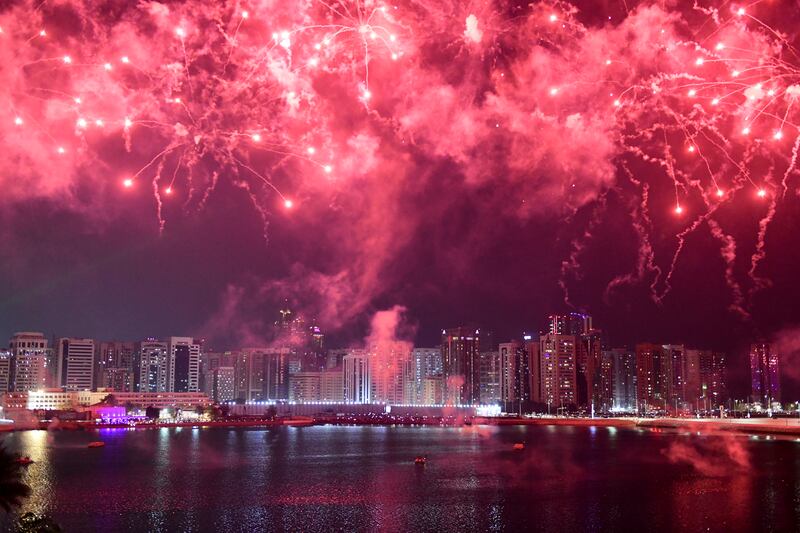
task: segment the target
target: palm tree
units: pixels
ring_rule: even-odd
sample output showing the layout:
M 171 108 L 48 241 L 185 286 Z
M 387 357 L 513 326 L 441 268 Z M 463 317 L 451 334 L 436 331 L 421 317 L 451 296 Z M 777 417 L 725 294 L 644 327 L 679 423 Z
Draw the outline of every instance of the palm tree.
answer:
M 53 519 L 46 515 L 39 515 L 29 512 L 21 516 L 17 522 L 17 526 L 16 531 L 19 533 L 58 533 L 62 531 L 60 527 Z
M 0 506 L 7 512 L 21 504 L 23 499 L 30 495 L 31 488 L 22 481 L 21 470 L 21 465 L 16 461 L 16 457 L 10 453 L 0 444 Z

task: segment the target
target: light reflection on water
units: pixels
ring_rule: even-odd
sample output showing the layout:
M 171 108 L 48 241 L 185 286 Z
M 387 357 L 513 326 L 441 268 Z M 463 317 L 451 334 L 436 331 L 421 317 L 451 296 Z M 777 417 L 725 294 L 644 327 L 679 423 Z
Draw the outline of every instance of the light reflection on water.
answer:
M 731 460 L 715 436 L 591 427 L 475 427 L 460 428 L 356 427 L 317 427 L 264 429 L 182 428 L 103 430 L 99 432 L 20 432 L 5 437 L 7 448 L 29 455 L 36 461 L 25 474 L 34 491 L 23 509 L 49 513 L 67 530 L 170 531 L 234 531 L 429 530 L 448 531 L 485 530 L 577 531 L 607 529 L 653 531 L 673 529 L 722 531 L 771 529 L 800 530 L 800 446 L 792 439 L 764 440 L 735 437 L 736 448 L 745 447 L 749 468 Z M 412 464 L 416 455 L 426 455 L 429 463 L 423 467 Z M 88 441 L 105 440 L 105 448 L 88 449 Z M 525 442 L 524 451 L 512 451 L 515 442 Z

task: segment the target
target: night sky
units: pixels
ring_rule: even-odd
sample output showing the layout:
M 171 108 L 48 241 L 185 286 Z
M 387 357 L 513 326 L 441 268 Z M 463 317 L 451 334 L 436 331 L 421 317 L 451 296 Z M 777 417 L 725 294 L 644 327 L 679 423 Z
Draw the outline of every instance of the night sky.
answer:
M 729 351 L 733 394 L 745 394 L 747 344 L 755 339 L 791 335 L 800 322 L 798 175 L 791 160 L 800 114 L 787 93 L 754 125 L 764 140 L 737 137 L 745 104 L 700 114 L 680 83 L 665 81 L 662 96 L 638 96 L 616 113 L 610 102 L 620 93 L 596 80 L 614 77 L 588 72 L 608 56 L 627 64 L 617 87 L 644 85 L 656 75 L 693 69 L 696 48 L 668 50 L 663 58 L 643 44 L 658 39 L 693 41 L 711 49 L 718 38 L 750 40 L 747 57 L 780 58 L 790 66 L 758 75 L 784 92 L 799 82 L 796 32 L 780 42 L 755 22 L 737 20 L 728 3 L 719 8 L 720 21 L 674 3 L 579 2 L 572 15 L 565 4 L 454 2 L 434 9 L 419 2 L 399 2 L 399 13 L 380 27 L 395 26 L 405 54 L 393 63 L 379 45 L 370 55 L 369 103 L 364 102 L 363 48 L 344 40 L 330 60 L 340 66 L 296 76 L 309 105 L 252 105 L 262 96 L 242 81 L 251 52 L 231 53 L 230 85 L 210 86 L 208 75 L 221 69 L 187 36 L 188 50 L 200 50 L 188 69 L 197 84 L 169 82 L 173 96 L 180 91 L 195 116 L 212 107 L 215 112 L 187 127 L 198 135 L 183 153 L 208 143 L 203 155 L 166 158 L 158 189 L 175 173 L 175 194 L 164 197 L 160 232 L 151 167 L 128 189 L 119 180 L 134 174 L 183 131 L 133 126 L 128 152 L 118 127 L 93 135 L 74 132 L 74 107 L 59 109 L 57 96 L 29 97 L 45 76 L 29 63 L 43 56 L 117 57 L 124 37 L 164 48 L 152 54 L 177 54 L 159 26 L 179 24 L 202 34 L 205 4 L 169 2 L 144 14 L 145 7 L 55 2 L 27 17 L 28 3 L 18 1 L 0 11 L 3 40 L 0 98 L 11 103 L 0 111 L 2 209 L 0 215 L 0 339 L 22 330 L 104 339 L 193 334 L 206 337 L 213 348 L 231 348 L 265 339 L 283 301 L 318 321 L 335 345 L 363 340 L 374 312 L 401 304 L 418 346 L 438 345 L 440 329 L 467 323 L 491 328 L 500 341 L 543 326 L 549 312 L 588 311 L 615 347 L 645 341 L 681 343 Z M 322 153 L 332 154 L 333 178 L 324 178 L 316 162 L 229 146 L 227 130 L 251 128 L 249 121 L 267 125 L 262 130 L 288 146 L 307 142 L 306 123 Z M 172 123 L 176 118 L 141 95 L 163 93 L 166 82 L 148 85 L 133 75 L 112 82 L 130 116 Z M 800 3 L 783 1 L 748 8 L 767 24 L 787 33 L 800 27 Z M 292 8 L 265 1 L 249 6 L 260 37 L 292 24 Z M 72 95 L 97 85 L 95 75 L 61 74 L 46 82 Z M 268 175 L 280 195 L 231 161 L 232 154 Z M 17 115 L 42 125 L 32 141 L 12 125 Z M 710 162 L 710 171 L 685 151 L 687 130 Z M 66 160 L 57 158 L 43 131 L 69 143 Z M 726 192 L 724 206 L 702 192 L 711 186 L 709 172 Z M 770 206 L 775 207 L 763 233 L 763 255 L 753 277 L 749 273 Z M 783 145 L 775 147 L 766 140 L 786 111 Z M 683 231 L 698 222 L 687 234 L 667 288 L 664 281 Z M 553 35 L 546 18 L 557 11 L 569 35 Z M 50 44 L 24 43 L 41 26 L 49 28 Z M 636 276 L 645 234 L 652 264 Z M 88 116 L 116 113 L 120 104 L 98 103 Z M 716 145 L 698 133 L 713 129 L 729 142 Z M 306 17 L 331 17 L 303 3 Z M 470 31 L 466 16 L 474 14 L 481 37 Z M 704 75 L 714 91 L 723 73 Z M 233 16 L 234 4 L 219 8 L 215 16 Z M 632 277 L 609 290 L 609 283 L 626 275 Z M 244 28 L 239 42 L 257 37 Z M 302 55 L 300 32 L 292 53 Z M 295 203 L 286 210 L 281 195 Z M 764 183 L 766 199 L 755 193 Z M 144 28 L 130 33 L 111 29 Z

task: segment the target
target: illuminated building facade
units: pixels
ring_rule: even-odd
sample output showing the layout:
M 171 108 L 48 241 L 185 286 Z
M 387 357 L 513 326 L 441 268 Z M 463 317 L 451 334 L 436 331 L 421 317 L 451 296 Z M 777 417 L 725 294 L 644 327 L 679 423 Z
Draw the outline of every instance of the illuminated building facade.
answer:
M 637 403 L 637 375 L 636 356 L 634 351 L 623 348 L 616 348 L 603 352 L 603 360 L 611 360 L 612 371 L 612 385 L 613 397 L 611 409 L 615 411 L 635 412 Z
M 500 351 L 484 351 L 480 353 L 480 399 L 482 404 L 494 404 L 501 401 L 501 377 L 502 369 Z
M 752 401 L 761 403 L 762 407 L 770 409 L 773 402 L 781 402 L 781 392 L 778 354 L 773 351 L 770 343 L 753 343 L 750 348 L 749 358 L 750 362 L 751 388 Z
M 95 346 L 94 340 L 83 338 L 60 338 L 57 343 L 57 385 L 68 391 L 87 390 L 92 390 L 93 386 Z
M 343 383 L 344 401 L 352 403 L 366 403 L 371 401 L 370 394 L 371 394 L 370 373 L 370 360 L 366 351 L 362 349 L 351 349 L 343 359 Z
M 539 401 L 548 405 L 548 409 L 552 408 L 561 409 L 576 405 L 577 395 L 576 352 L 576 337 L 572 335 L 553 334 L 549 333 L 540 337 L 540 395 Z
M 169 366 L 169 391 L 174 392 L 199 392 L 200 362 L 200 345 L 194 341 L 192 337 L 169 337 L 168 342 Z
M 20 392 L 45 389 L 47 385 L 48 377 L 48 341 L 41 332 L 17 332 L 12 337 L 9 344 L 12 357 L 11 364 L 13 380 L 12 389 Z
M 153 338 L 148 338 L 138 343 L 136 353 L 135 388 L 137 392 L 147 392 L 151 393 L 168 392 L 170 388 L 169 379 L 169 368 L 168 343 Z
M 481 329 L 459 327 L 450 329 L 442 330 L 442 340 L 441 344 L 445 398 L 445 403 L 467 405 L 480 403 L 480 371 Z

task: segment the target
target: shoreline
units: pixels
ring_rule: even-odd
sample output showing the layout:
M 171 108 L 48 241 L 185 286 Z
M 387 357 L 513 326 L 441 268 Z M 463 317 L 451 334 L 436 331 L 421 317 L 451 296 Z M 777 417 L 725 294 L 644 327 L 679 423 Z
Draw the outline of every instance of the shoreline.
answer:
M 246 428 L 301 427 L 320 425 L 365 426 L 436 426 L 441 427 L 486 426 L 528 426 L 611 427 L 629 429 L 667 429 L 712 432 L 716 431 L 749 434 L 800 435 L 800 419 L 788 418 L 775 419 L 763 418 L 739 419 L 655 418 L 567 418 L 545 417 L 540 418 L 484 417 L 463 418 L 457 417 L 405 417 L 399 420 L 388 417 L 366 418 L 351 416 L 347 417 L 315 417 L 269 420 L 263 419 L 249 420 L 181 421 L 129 424 L 105 424 L 93 422 L 42 422 L 20 425 L 11 424 L 0 426 L 0 432 L 39 430 L 85 431 L 108 429 L 214 428 Z

